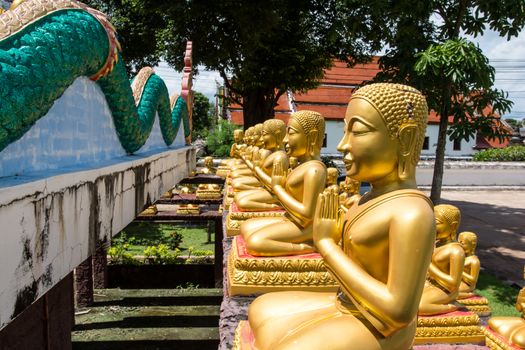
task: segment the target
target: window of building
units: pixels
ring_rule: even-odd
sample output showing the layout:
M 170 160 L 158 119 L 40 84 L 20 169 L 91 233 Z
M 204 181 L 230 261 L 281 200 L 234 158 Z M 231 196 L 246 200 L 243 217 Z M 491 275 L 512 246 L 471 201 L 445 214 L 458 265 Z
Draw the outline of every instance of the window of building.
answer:
M 423 146 L 422 149 L 425 150 L 429 150 L 429 136 L 426 136 L 424 140 Z
M 327 147 L 327 135 L 325 132 L 322 146 L 323 148 Z
M 456 140 L 453 141 L 453 150 L 456 151 L 460 151 L 461 149 L 461 140 L 456 139 Z

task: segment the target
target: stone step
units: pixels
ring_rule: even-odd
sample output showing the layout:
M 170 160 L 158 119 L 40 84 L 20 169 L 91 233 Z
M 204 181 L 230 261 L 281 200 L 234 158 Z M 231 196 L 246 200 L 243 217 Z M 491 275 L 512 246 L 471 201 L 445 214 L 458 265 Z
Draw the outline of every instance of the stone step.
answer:
M 220 305 L 223 295 L 222 289 L 198 289 L 194 288 L 190 289 L 127 289 L 114 288 L 110 289 L 95 289 L 94 294 L 95 306 L 114 305 L 127 306 L 170 305 Z
M 148 328 L 118 328 L 96 329 L 80 334 L 75 331 L 72 336 L 74 350 L 148 350 L 181 349 L 217 349 L 219 342 L 219 333 L 217 327 L 192 328 L 168 327 L 162 327 L 160 328 L 150 327 Z
M 76 324 L 72 333 L 73 349 L 78 350 L 118 350 L 123 349 L 128 350 L 139 349 L 143 350 L 184 349 L 216 349 L 219 343 L 219 335 L 218 328 L 222 290 L 218 289 L 154 289 L 130 290 L 118 289 L 101 289 L 95 290 L 95 305 L 77 311 Z

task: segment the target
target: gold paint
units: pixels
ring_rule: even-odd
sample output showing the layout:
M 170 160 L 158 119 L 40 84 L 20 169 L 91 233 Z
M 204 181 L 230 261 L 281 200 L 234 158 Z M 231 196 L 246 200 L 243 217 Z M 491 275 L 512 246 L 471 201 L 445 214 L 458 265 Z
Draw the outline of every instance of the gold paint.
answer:
M 427 111 L 425 99 L 417 90 L 407 86 L 395 84 L 371 84 L 355 92 L 349 103 L 345 120 L 345 135 L 337 148 L 343 153 L 347 174 L 356 181 L 368 181 L 372 190 L 351 206 L 345 216 L 341 215 L 338 192 L 328 191 L 320 195 L 312 224 L 313 240 L 327 268 L 340 285 L 340 293 L 290 292 L 269 293 L 257 298 L 249 308 L 249 320 L 257 349 L 374 349 L 405 350 L 411 347 L 416 332 L 418 304 L 422 294 L 426 273 L 431 260 L 435 233 L 435 225 L 431 202 L 424 194 L 416 190 L 415 168 L 425 134 Z
M 520 349 L 519 347 L 509 344 L 506 340 L 495 334 L 487 327 L 488 328 L 483 328 L 483 329 L 485 336 L 485 345 L 490 348 L 488 349 L 495 350 L 513 350 Z
M 222 191 L 220 185 L 216 184 L 199 184 L 197 189 L 196 192 L 196 198 L 204 200 L 211 199 L 220 199 L 222 196 Z
M 197 174 L 203 174 L 210 175 L 215 174 L 216 170 L 213 166 L 213 157 L 209 156 L 205 156 L 207 157 L 204 157 L 204 167 L 202 167 L 197 170 Z
M 179 214 L 200 214 L 200 206 L 197 204 L 179 204 L 178 206 L 177 204 L 176 213 Z
M 286 131 L 286 126 L 283 121 L 276 119 L 269 119 L 263 123 L 262 138 L 265 147 L 259 149 L 255 154 L 256 161 L 253 162 L 252 174 L 249 176 L 243 176 L 236 178 L 231 182 L 235 192 L 258 189 L 263 186 L 267 188 L 271 185 L 271 174 L 274 163 L 280 161 L 280 159 L 287 156 L 283 150 L 283 141 Z
M 320 160 L 320 152 L 324 135 L 325 122 L 323 117 L 318 113 L 310 111 L 300 111 L 292 114 L 288 123 L 287 132 L 284 142 L 287 146 L 287 154 L 297 158 L 300 165 L 287 175 L 288 169 L 288 158 L 283 156 L 272 162 L 272 175 L 269 179 L 269 191 L 250 194 L 248 203 L 243 203 L 242 198 L 234 199 L 243 210 L 255 211 L 279 208 L 277 200 L 287 212 L 286 216 L 282 218 L 260 218 L 248 220 L 241 225 L 240 230 L 246 242 L 249 253 L 256 256 L 269 256 L 298 255 L 314 251 L 312 243 L 312 225 L 316 202 L 319 194 L 324 190 L 326 178 L 326 167 Z
M 520 290 L 517 298 L 515 306 L 518 311 L 522 313 L 522 317 L 493 317 L 489 319 L 488 324 L 491 330 L 492 330 L 501 337 L 505 339 L 508 344 L 525 350 L 525 287 Z M 524 278 L 525 276 L 525 270 L 524 272 Z
M 228 287 L 229 295 L 240 295 L 255 294 L 287 290 L 337 291 L 337 283 L 327 270 L 321 257 L 317 258 L 296 258 L 286 257 L 282 258 L 276 257 L 266 257 L 262 258 L 242 257 L 238 256 L 238 239 L 241 237 L 235 237 L 232 242 L 232 246 L 228 259 Z
M 445 315 L 441 316 L 422 317 L 418 318 L 415 342 L 415 344 L 434 343 L 459 343 L 482 342 L 484 339 L 484 334 L 481 326 L 479 317 L 476 313 L 466 314 L 467 315 L 449 316 Z
M 466 231 L 459 234 L 458 241 L 465 251 L 465 263 L 462 276 L 462 281 L 459 288 L 459 294 L 458 299 L 464 299 L 475 295 L 473 292 L 476 287 L 480 270 L 480 259 L 475 255 L 475 251 L 477 244 L 477 234 Z
M 351 206 L 355 203 L 359 201 L 361 197 L 360 192 L 360 187 L 361 183 L 347 176 L 346 175 L 345 181 L 340 183 L 339 186 L 340 191 L 339 200 L 341 204 L 341 209 L 346 213 Z
M 157 214 L 158 211 L 155 205 L 152 205 L 148 207 L 139 215 L 153 215 Z
M 434 207 L 436 226 L 436 234 L 437 242 L 432 257 L 432 261 L 429 268 L 427 280 L 420 303 L 419 310 L 419 315 L 434 315 L 447 313 L 459 309 L 453 302 L 457 299 L 462 278 L 463 268 L 465 264 L 465 252 L 461 245 L 455 241 L 456 237 L 456 233 L 460 222 L 460 212 L 458 208 L 454 206 L 445 204 Z

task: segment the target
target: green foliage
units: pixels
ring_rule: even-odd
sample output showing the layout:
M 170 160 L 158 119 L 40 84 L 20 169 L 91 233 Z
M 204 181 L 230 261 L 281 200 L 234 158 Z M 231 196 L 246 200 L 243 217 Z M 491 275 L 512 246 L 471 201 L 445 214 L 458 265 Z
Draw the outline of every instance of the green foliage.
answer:
M 153 264 L 172 264 L 181 263 L 181 260 L 178 258 L 180 254 L 180 249 L 175 249 L 174 251 L 170 251 L 167 245 L 163 244 L 159 244 L 158 246 L 147 246 L 144 250 L 143 254 L 144 256 L 144 261 Z
M 434 109 L 441 115 L 447 114 L 454 116 L 454 122 L 447 131 L 450 139 L 464 139 L 468 141 L 479 131 L 486 135 L 498 138 L 502 141 L 507 136 L 507 132 L 498 121 L 498 116 L 509 111 L 513 102 L 507 99 L 507 94 L 500 90 L 492 88 L 495 77 L 495 70 L 489 63 L 488 59 L 477 45 L 464 39 L 452 39 L 440 44 L 432 45 L 426 50 L 416 55 L 418 59 L 414 67 L 415 73 L 426 80 L 427 101 L 430 109 Z M 443 81 L 447 82 L 447 87 L 443 87 Z
M 502 114 L 510 109 L 512 102 L 507 99 L 507 94 L 493 88 L 494 78 L 494 70 L 479 48 L 461 37 L 466 34 L 475 36 L 482 35 L 487 27 L 508 38 L 517 36 L 525 24 L 525 8 L 522 0 L 503 0 L 496 3 L 492 0 L 438 0 L 424 2 L 400 1 L 393 5 L 386 6 L 384 14 L 389 30 L 385 38 L 390 50 L 379 61 L 382 72 L 376 76 L 376 80 L 399 82 L 415 86 L 426 95 L 430 107 L 434 109 L 441 118 L 436 155 L 431 198 L 434 202 L 439 203 L 448 125 L 447 121 L 449 116 L 453 115 L 454 121 L 448 133 L 450 139 L 469 139 L 479 130 L 485 135 L 500 138 L 507 137 L 495 113 Z
M 305 91 L 316 87 L 326 68 L 331 67 L 334 57 L 353 63 L 366 61 L 371 53 L 381 49 L 384 30 L 383 11 L 383 2 L 329 0 L 325 1 L 282 1 L 278 0 L 256 1 L 181 1 L 163 2 L 147 0 L 88 0 L 89 3 L 108 13 L 121 35 L 127 37 L 123 44 L 126 59 L 143 57 L 157 59 L 161 56 L 172 66 L 181 71 L 186 41 L 190 38 L 193 42 L 193 63 L 221 73 L 229 90 L 229 96 L 242 105 L 247 127 L 271 117 L 278 98 L 289 89 L 295 91 Z
M 328 156 L 321 156 L 321 160 L 325 165 L 327 168 L 334 167 L 332 168 L 337 168 L 337 166 L 335 162 Z
M 174 229 L 173 225 L 165 224 L 152 224 L 148 222 L 133 222 L 124 229 L 121 234 L 117 236 L 117 241 L 122 239 L 123 236 L 125 240 L 128 236 L 130 237 L 127 243 L 141 246 L 151 245 L 155 246 L 160 245 L 166 245 L 170 249 L 174 250 L 180 247 L 183 237 L 179 230 Z
M 214 109 L 213 105 L 206 96 L 199 92 L 195 92 L 194 94 L 192 119 L 193 125 L 192 135 L 194 140 L 199 139 L 206 139 L 210 129 L 213 125 Z
M 505 118 L 504 121 L 512 127 L 512 129 L 517 130 L 522 126 L 522 121 L 519 121 L 515 119 L 511 118 Z
M 128 239 L 125 234 L 121 234 L 120 237 L 113 240 L 112 245 L 108 250 L 108 254 L 110 257 L 110 263 L 114 264 L 133 265 L 137 265 L 139 262 L 135 259 L 133 255 L 129 250 L 134 241 L 132 239 Z
M 487 149 L 474 154 L 473 159 L 475 161 L 525 161 L 525 146 L 521 146 L 510 146 L 505 148 L 497 149 Z
M 233 132 L 237 128 L 235 125 L 224 120 L 220 120 L 218 124 L 211 130 L 206 139 L 206 145 L 208 153 L 213 156 L 218 158 L 222 158 L 229 157 L 231 145 L 234 143 Z

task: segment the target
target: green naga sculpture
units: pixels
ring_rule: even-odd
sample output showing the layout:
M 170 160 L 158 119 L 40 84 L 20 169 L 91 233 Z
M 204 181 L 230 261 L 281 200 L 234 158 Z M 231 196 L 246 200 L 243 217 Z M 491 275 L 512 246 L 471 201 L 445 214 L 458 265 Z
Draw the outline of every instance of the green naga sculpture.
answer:
M 169 98 L 167 86 L 149 67 L 142 69 L 132 81 L 131 87 L 119 53 L 120 48 L 114 28 L 102 13 L 74 0 L 32 0 L 28 1 L 16 1 L 10 9 L 0 14 L 0 151 L 23 136 L 37 120 L 46 114 L 53 104 L 73 82 L 78 76 L 86 76 L 97 82 L 104 94 L 110 109 L 119 140 L 126 152 L 133 153 L 143 146 L 151 132 L 156 112 L 158 113 L 161 131 L 165 143 L 169 146 L 174 141 L 182 121 L 187 144 L 191 139 L 190 121 L 192 100 L 191 89 L 191 41 L 188 45 L 186 53 L 183 82 L 187 88 L 182 90 L 182 96 Z

